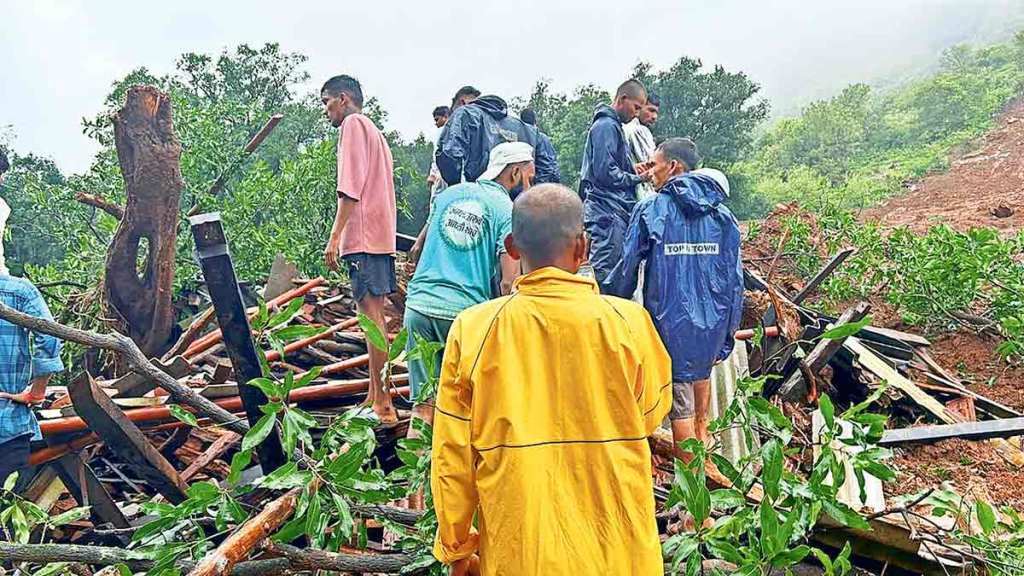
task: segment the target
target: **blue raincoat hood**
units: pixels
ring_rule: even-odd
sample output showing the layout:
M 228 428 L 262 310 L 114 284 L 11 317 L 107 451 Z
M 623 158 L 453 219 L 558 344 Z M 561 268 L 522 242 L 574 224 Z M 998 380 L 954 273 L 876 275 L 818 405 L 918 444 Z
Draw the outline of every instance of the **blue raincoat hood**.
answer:
M 451 185 L 464 181 L 474 182 L 487 168 L 491 149 L 504 142 L 525 142 L 533 146 L 536 169 L 535 183 L 558 182 L 557 158 L 553 147 L 541 146 L 539 131 L 534 127 L 526 124 L 517 118 L 509 116 L 506 102 L 496 95 L 485 95 L 455 110 L 442 130 L 435 156 L 438 168 L 445 182 Z
M 726 197 L 720 185 L 712 178 L 706 175 L 684 174 L 670 179 L 658 192 L 670 196 L 687 217 L 693 217 L 717 211 L 724 201 Z
M 636 289 L 640 261 L 646 262 L 644 274 L 644 302 L 673 361 L 673 379 L 679 383 L 708 378 L 714 363 L 727 357 L 734 347 L 734 334 L 740 323 L 743 297 L 743 279 L 740 249 L 740 232 L 736 219 L 723 203 L 725 195 L 719 184 L 709 176 L 685 174 L 672 178 L 655 194 L 638 203 L 627 230 L 622 259 L 602 284 L 602 292 L 630 298 Z

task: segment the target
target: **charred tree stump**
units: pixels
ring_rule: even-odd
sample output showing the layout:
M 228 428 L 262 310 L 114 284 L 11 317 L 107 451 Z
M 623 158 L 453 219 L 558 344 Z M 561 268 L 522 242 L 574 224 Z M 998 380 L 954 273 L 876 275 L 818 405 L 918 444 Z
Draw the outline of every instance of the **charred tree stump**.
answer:
M 183 186 L 179 164 L 181 146 L 173 127 L 171 100 L 169 96 L 150 86 L 136 86 L 129 89 L 125 104 L 113 118 L 116 149 L 125 185 L 127 200 L 123 216 L 108 249 L 105 270 L 105 282 L 109 305 L 126 321 L 129 334 L 147 356 L 159 356 L 168 345 L 174 326 L 172 295 L 180 196 Z M 144 253 L 144 266 L 139 270 L 138 263 Z

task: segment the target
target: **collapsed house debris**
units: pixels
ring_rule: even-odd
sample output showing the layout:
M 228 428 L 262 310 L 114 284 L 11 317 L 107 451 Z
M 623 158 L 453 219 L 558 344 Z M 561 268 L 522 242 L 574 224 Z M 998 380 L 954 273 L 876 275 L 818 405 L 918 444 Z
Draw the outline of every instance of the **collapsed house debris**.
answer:
M 65 562 L 99 567 L 123 564 L 131 570 L 151 570 L 154 560 L 131 549 L 132 534 L 154 518 L 141 505 L 154 499 L 174 504 L 187 500 L 190 490 L 204 480 L 224 488 L 244 436 L 262 418 L 261 406 L 273 400 L 248 382 L 264 373 L 263 362 L 275 377 L 311 375 L 311 381 L 279 400 L 313 411 L 320 431 L 347 409 L 364 401 L 369 383 L 367 337 L 360 328 L 348 286 L 296 277 L 295 268 L 278 259 L 263 292 L 264 307 L 244 301 L 232 264 L 227 239 L 216 214 L 191 213 L 191 230 L 204 280 L 200 310 L 183 324 L 180 337 L 170 346 L 166 296 L 174 276 L 158 266 L 163 258 L 150 258 L 141 280 L 135 267 L 140 233 L 160 247 L 175 240 L 164 216 L 146 216 L 135 193 L 150 184 L 141 182 L 128 185 L 129 206 L 118 213 L 129 239 L 113 245 L 108 267 L 129 260 L 132 281 L 107 288 L 130 336 L 89 332 L 30 317 L 0 304 L 0 318 L 33 330 L 117 354 L 116 372 L 76 374 L 66 388 L 53 386 L 40 414 L 44 442 L 31 453 L 33 469 L 22 496 L 55 515 L 81 505 L 89 507 L 89 515 L 52 531 L 53 544 L 0 543 L 0 559 L 15 562 Z M 928 338 L 883 326 L 861 326 L 873 303 L 855 302 L 834 318 L 808 307 L 817 289 L 854 253 L 847 248 L 836 253 L 819 272 L 804 282 L 787 264 L 782 251 L 786 234 L 776 213 L 763 224 L 772 245 L 747 252 L 745 322 L 735 337 L 743 343 L 714 379 L 713 406 L 718 415 L 726 409 L 740 379 L 747 375 L 769 377 L 762 396 L 783 408 L 800 432 L 792 440 L 801 454 L 819 449 L 820 397 L 825 394 L 842 407 L 862 402 L 884 385 L 874 409 L 891 417 L 881 445 L 900 447 L 946 439 L 979 440 L 1011 466 L 1024 467 L 1022 412 L 972 390 L 931 356 Z M 392 504 L 351 507 L 365 528 L 362 540 L 329 552 L 300 546 L 304 542 L 267 541 L 299 508 L 301 489 L 248 491 L 242 504 L 254 515 L 223 530 L 201 560 L 177 560 L 177 568 L 198 576 L 264 574 L 320 570 L 362 573 L 397 573 L 409 568 L 414 559 L 392 545 L 387 522 L 412 530 L 423 513 Z M 844 484 L 845 503 L 867 515 L 871 531 L 851 529 L 823 514 L 814 535 L 819 544 L 839 549 L 849 542 L 856 557 L 914 573 L 937 574 L 969 565 L 978 558 L 950 543 L 922 517 L 929 513 L 923 498 L 897 505 L 878 480 L 866 483 L 866 498 Z M 135 106 L 140 130 L 157 149 L 138 158 L 167 168 L 180 150 L 159 92 L 132 89 L 125 109 Z M 409 430 L 409 388 L 400 362 L 390 379 L 401 417 L 398 424 L 378 427 L 376 459 L 385 470 L 396 468 L 395 444 Z M 252 320 L 263 314 L 287 312 L 281 321 L 289 327 L 316 329 L 276 349 L 253 337 Z M 257 446 L 254 462 L 240 473 L 242 483 L 278 468 L 289 459 L 277 433 Z M 181 178 L 172 169 L 141 175 L 159 180 L 168 213 L 176 217 Z M 723 430 L 717 443 L 722 457 L 734 461 L 742 455 L 743 444 Z M 391 301 L 389 334 L 396 331 L 403 314 L 402 291 Z M 672 456 L 671 434 L 663 430 L 655 439 L 655 452 Z M 277 123 L 273 118 L 244 150 L 248 155 Z M 118 130 L 118 149 L 132 146 L 130 132 Z M 759 503 L 764 494 L 756 484 L 744 497 Z M 798 457 L 786 464 L 797 473 L 807 473 Z M 793 207 L 783 207 L 786 217 L 807 218 Z M 708 481 L 726 487 L 728 480 L 709 472 Z M 408 250 L 414 239 L 399 237 L 398 248 Z M 655 498 L 664 503 L 667 489 L 655 486 Z M 210 191 L 216 193 L 225 184 L 220 178 Z

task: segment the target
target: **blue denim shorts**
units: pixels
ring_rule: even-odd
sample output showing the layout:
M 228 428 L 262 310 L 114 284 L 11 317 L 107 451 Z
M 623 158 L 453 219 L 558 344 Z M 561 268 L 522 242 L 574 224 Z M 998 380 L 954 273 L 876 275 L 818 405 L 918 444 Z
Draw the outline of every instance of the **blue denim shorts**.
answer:
M 397 292 L 397 286 L 394 256 L 387 254 L 352 253 L 341 257 L 347 266 L 353 297 L 357 302 L 362 300 L 367 294 L 378 296 L 384 296 Z

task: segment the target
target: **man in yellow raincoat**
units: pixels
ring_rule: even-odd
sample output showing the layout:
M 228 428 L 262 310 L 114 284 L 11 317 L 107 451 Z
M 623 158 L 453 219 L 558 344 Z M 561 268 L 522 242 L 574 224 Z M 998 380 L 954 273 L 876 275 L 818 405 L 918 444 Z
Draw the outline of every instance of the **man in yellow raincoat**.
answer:
M 433 554 L 457 574 L 475 573 L 477 554 L 480 574 L 525 576 L 662 575 L 663 565 L 654 512 L 650 452 L 647 439 L 671 408 L 671 367 L 669 357 L 646 311 L 636 303 L 599 294 L 595 281 L 574 274 L 589 252 L 582 224 L 582 205 L 576 193 L 559 185 L 537 185 L 515 200 L 507 253 L 521 260 L 524 275 L 516 281 L 514 294 L 466 309 L 455 320 L 447 341 L 436 407 L 433 441 L 432 490 L 439 528 Z

